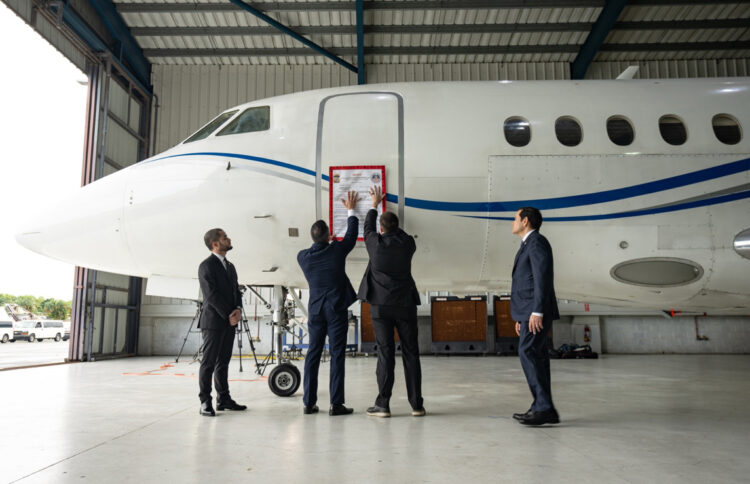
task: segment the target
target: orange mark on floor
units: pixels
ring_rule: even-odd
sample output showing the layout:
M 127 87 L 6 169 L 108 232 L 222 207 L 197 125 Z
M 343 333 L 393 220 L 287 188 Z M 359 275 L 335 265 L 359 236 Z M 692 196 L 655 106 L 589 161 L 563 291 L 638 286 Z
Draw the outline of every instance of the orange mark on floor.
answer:
M 173 367 L 175 364 L 165 363 L 157 369 L 144 372 L 125 372 L 121 374 L 124 376 L 168 376 L 189 378 L 193 379 L 197 379 L 196 374 L 172 373 L 158 373 Z M 230 382 L 252 382 L 265 381 L 269 380 L 267 376 L 260 376 L 256 379 L 229 379 Z

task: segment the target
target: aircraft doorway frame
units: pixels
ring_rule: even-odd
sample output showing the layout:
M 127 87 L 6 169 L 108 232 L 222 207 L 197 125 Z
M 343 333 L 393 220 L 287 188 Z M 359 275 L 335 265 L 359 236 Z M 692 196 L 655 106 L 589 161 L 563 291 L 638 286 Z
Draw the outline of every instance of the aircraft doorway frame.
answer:
M 395 92 L 385 91 L 364 91 L 357 92 L 337 94 L 326 97 L 320 101 L 317 128 L 316 149 L 315 172 L 315 199 L 316 219 L 323 219 L 322 208 L 322 162 L 322 148 L 324 115 L 327 102 L 335 98 L 347 96 L 368 95 L 386 95 L 396 97 L 397 105 L 398 137 L 398 190 L 397 195 L 398 199 L 397 210 L 397 214 L 403 227 L 405 223 L 404 218 L 404 108 L 403 97 L 399 94 Z

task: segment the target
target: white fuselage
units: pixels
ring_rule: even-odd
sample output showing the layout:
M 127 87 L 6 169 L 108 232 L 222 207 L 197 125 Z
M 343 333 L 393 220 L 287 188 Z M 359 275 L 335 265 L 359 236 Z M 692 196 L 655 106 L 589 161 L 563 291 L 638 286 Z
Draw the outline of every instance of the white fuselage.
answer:
M 540 207 L 545 220 L 541 229 L 554 248 L 556 289 L 559 298 L 646 307 L 746 312 L 750 305 L 750 261 L 733 250 L 734 236 L 750 227 L 750 140 L 745 136 L 734 146 L 720 143 L 711 127 L 714 114 L 731 114 L 742 128 L 750 127 L 750 81 L 746 79 L 721 80 L 470 82 L 407 83 L 355 86 L 305 92 L 252 102 L 238 108 L 270 105 L 270 130 L 209 138 L 180 145 L 82 188 L 77 197 L 55 206 L 17 237 L 19 242 L 35 251 L 82 266 L 138 276 L 195 279 L 199 262 L 209 254 L 201 239 L 208 228 L 222 227 L 232 239 L 235 249 L 228 253 L 243 283 L 307 286 L 295 259 L 298 251 L 311 245 L 308 228 L 318 218 L 328 220 L 328 167 L 334 165 L 385 165 L 390 209 L 401 215 L 403 229 L 418 238 L 412 273 L 420 289 L 465 292 L 509 291 L 512 265 L 520 239 L 511 234 L 511 220 L 519 206 Z M 697 264 L 702 272 L 695 282 L 667 287 L 651 287 L 622 283 L 611 276 L 612 269 L 621 262 L 652 258 L 681 259 Z M 669 145 L 660 135 L 659 120 L 662 115 L 678 115 L 687 127 L 687 141 L 679 146 Z M 615 114 L 629 119 L 635 131 L 633 143 L 618 147 L 607 137 L 606 120 Z M 560 144 L 555 133 L 555 120 L 570 115 L 582 125 L 583 141 L 573 148 Z M 505 140 L 504 121 L 516 115 L 527 119 L 532 136 L 527 146 L 514 147 Z M 367 253 L 360 242 L 346 262 L 350 279 L 356 287 L 366 267 Z M 299 237 L 290 236 L 290 227 L 299 229 Z

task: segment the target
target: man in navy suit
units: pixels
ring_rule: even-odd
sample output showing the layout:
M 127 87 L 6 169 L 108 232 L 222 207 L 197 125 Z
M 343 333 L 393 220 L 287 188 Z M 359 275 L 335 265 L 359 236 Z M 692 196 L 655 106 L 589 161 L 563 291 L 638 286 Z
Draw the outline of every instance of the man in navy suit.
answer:
M 203 297 L 202 309 L 198 327 L 202 330 L 203 352 L 199 373 L 200 398 L 201 402 L 200 415 L 207 416 L 215 416 L 211 398 L 211 379 L 213 375 L 217 395 L 217 410 L 244 411 L 247 407 L 236 402 L 230 396 L 228 382 L 228 367 L 231 360 L 236 327 L 241 317 L 242 300 L 238 284 L 238 276 L 233 264 L 226 259 L 226 253 L 232 249 L 231 240 L 221 228 L 208 230 L 204 236 L 204 244 L 213 253 L 200 264 L 198 273 L 200 286 Z
M 511 232 L 523 239 L 515 259 L 512 276 L 511 301 L 511 316 L 516 322 L 515 329 L 520 338 L 518 350 L 521 362 L 533 399 L 532 407 L 525 413 L 512 415 L 515 419 L 526 425 L 559 424 L 559 416 L 552 401 L 551 392 L 550 363 L 546 342 L 553 321 L 560 318 L 554 288 L 553 256 L 551 246 L 545 237 L 538 232 L 542 222 L 542 216 L 538 209 L 531 207 L 523 207 L 516 213 Z
M 331 358 L 330 381 L 330 405 L 329 415 L 333 416 L 350 414 L 354 411 L 344 405 L 345 352 L 348 329 L 348 307 L 358 299 L 345 271 L 346 258 L 356 244 L 358 233 L 358 218 L 353 213 L 359 199 L 356 192 L 349 191 L 346 200 L 340 199 L 348 210 L 347 231 L 342 241 L 332 241 L 327 224 L 322 220 L 315 221 L 311 229 L 311 236 L 314 243 L 310 248 L 300 251 L 297 258 L 308 283 L 310 291 L 308 306 L 308 315 L 309 345 L 305 360 L 304 377 L 303 414 L 318 413 L 317 395 L 319 363 L 327 334 Z

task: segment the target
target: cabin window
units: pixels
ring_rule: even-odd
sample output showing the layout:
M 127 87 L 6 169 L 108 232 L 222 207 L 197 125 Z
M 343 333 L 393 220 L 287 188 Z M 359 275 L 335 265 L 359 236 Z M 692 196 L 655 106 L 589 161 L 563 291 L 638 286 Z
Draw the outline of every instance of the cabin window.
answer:
M 262 106 L 260 107 L 253 107 L 244 111 L 217 134 L 219 136 L 255 132 L 267 130 L 270 128 L 270 106 Z
M 606 126 L 608 136 L 613 143 L 619 146 L 628 146 L 634 141 L 634 130 L 629 120 L 622 116 L 618 115 L 614 115 L 607 119 Z
M 518 147 L 526 146 L 530 141 L 531 134 L 529 122 L 523 118 L 519 117 L 509 117 L 504 123 L 504 132 L 507 142 L 513 146 Z
M 681 119 L 674 115 L 664 115 L 659 120 L 659 127 L 662 138 L 668 143 L 672 145 L 681 145 L 685 143 L 687 138 L 687 133 L 685 125 Z
M 582 140 L 582 128 L 578 121 L 572 117 L 568 116 L 560 116 L 555 123 L 555 131 L 558 141 L 563 145 L 571 147 L 580 144 Z
M 714 133 L 718 140 L 725 144 L 732 145 L 739 143 L 742 137 L 741 130 L 738 121 L 733 116 L 726 114 L 718 114 L 713 117 L 712 122 Z
M 239 110 L 233 110 L 221 114 L 215 118 L 187 139 L 184 143 L 187 143 L 196 141 L 201 140 L 207 137 L 214 131 L 219 127 L 224 124 L 227 120 L 236 114 Z

